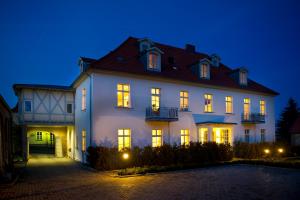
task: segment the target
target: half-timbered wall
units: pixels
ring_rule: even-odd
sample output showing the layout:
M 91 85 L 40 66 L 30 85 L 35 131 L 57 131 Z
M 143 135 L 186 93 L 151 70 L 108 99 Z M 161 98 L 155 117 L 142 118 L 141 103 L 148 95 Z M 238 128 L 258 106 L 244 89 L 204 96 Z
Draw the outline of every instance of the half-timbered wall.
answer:
M 23 89 L 19 95 L 19 122 L 22 124 L 74 124 L 74 96 L 73 92 L 69 91 L 41 90 L 43 89 Z M 31 112 L 25 112 L 25 101 L 31 101 Z M 67 104 L 72 104 L 72 113 L 67 113 Z

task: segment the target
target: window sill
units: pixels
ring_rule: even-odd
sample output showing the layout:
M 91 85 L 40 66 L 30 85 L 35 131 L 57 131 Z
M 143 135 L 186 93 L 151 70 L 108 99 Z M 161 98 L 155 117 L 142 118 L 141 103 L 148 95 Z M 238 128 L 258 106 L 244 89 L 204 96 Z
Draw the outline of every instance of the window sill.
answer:
M 133 107 L 127 107 L 115 106 L 116 109 L 120 109 L 129 110 L 133 110 Z
M 179 110 L 179 112 L 193 112 L 190 110 Z
M 224 113 L 227 115 L 235 115 L 235 113 Z
M 208 114 L 211 113 L 216 113 L 214 112 L 207 112 L 205 111 L 203 112 Z

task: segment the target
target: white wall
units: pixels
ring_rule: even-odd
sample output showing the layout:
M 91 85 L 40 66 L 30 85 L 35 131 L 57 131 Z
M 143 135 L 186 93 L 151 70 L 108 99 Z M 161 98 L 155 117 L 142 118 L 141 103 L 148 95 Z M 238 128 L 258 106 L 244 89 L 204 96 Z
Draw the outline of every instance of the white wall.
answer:
M 197 141 L 197 129 L 192 114 L 204 114 L 204 94 L 208 93 L 213 95 L 213 113 L 207 115 L 227 115 L 227 122 L 233 122 L 238 124 L 233 127 L 233 136 L 235 140 L 244 140 L 244 128 L 250 128 L 250 142 L 260 141 L 260 128 L 266 129 L 266 138 L 269 142 L 274 140 L 275 130 L 274 98 L 270 96 L 266 96 L 245 91 L 224 90 L 201 87 L 189 84 L 181 84 L 164 81 L 152 80 L 144 78 L 135 78 L 127 76 L 121 76 L 97 73 L 93 75 L 92 119 L 93 133 L 92 135 L 93 145 L 117 146 L 117 130 L 120 128 L 130 128 L 132 137 L 132 146 L 138 146 L 151 145 L 151 129 L 163 129 L 164 137 L 164 141 L 167 142 L 168 122 L 145 122 L 145 113 L 146 107 L 150 106 L 150 100 L 151 98 L 150 91 L 152 87 L 156 87 L 161 88 L 161 107 L 179 107 L 179 91 L 184 90 L 189 92 L 189 110 L 192 112 L 179 112 L 179 121 L 170 123 L 171 143 L 180 142 L 180 129 L 190 129 L 191 141 Z M 241 125 L 241 114 L 243 111 L 243 98 L 251 98 L 251 111 L 259 113 L 259 100 L 266 100 L 266 123 L 253 125 Z M 131 98 L 132 109 L 121 108 L 117 108 L 117 83 L 130 84 Z M 233 96 L 234 114 L 225 114 L 225 96 Z M 83 119 L 84 112 L 82 113 L 80 126 L 88 126 L 87 117 Z M 89 81 L 87 80 L 76 90 L 80 90 L 84 84 L 87 88 Z M 76 102 L 80 102 L 78 94 L 76 92 Z M 79 120 L 76 114 L 76 123 Z
M 90 98 L 92 94 L 91 91 L 91 78 L 89 77 L 82 81 L 81 84 L 76 88 L 75 97 L 75 148 L 75 155 L 74 155 L 76 160 L 82 160 L 83 156 L 82 151 L 82 130 L 86 129 L 86 136 L 87 134 L 86 141 L 87 147 L 90 146 L 90 137 L 91 131 L 90 133 L 91 119 L 90 121 L 91 109 Z M 86 110 L 82 112 L 82 89 L 85 88 L 86 90 Z
M 47 123 L 45 124 L 54 123 L 68 123 L 72 124 L 74 121 L 74 113 L 67 113 L 67 103 L 72 103 L 74 108 L 74 99 L 73 92 L 63 91 L 46 90 L 38 89 L 23 89 L 19 95 L 19 121 L 22 123 Z M 29 99 L 32 103 L 32 112 L 25 112 L 24 107 L 24 101 Z

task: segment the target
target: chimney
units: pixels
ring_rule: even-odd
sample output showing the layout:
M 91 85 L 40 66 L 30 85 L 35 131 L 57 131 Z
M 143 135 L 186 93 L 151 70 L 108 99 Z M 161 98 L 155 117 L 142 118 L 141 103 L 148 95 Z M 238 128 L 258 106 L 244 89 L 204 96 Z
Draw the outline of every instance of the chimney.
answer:
M 186 44 L 185 46 L 185 50 L 190 53 L 195 53 L 195 45 L 190 44 Z

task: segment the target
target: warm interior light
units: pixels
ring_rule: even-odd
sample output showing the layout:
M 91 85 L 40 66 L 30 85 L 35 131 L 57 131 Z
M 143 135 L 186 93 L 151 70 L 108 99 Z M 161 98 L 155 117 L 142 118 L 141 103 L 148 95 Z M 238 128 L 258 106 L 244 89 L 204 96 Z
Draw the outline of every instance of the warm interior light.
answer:
M 221 143 L 221 135 L 220 131 L 221 131 L 218 127 L 216 130 L 216 142 L 217 144 Z
M 269 149 L 265 149 L 264 151 L 267 155 L 268 153 L 269 155 L 270 151 Z
M 122 159 L 126 159 L 125 160 L 129 158 L 129 154 L 127 153 L 123 153 L 122 157 L 124 158 Z
M 284 150 L 281 148 L 279 148 L 278 151 L 279 153 L 283 153 Z

